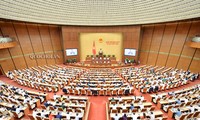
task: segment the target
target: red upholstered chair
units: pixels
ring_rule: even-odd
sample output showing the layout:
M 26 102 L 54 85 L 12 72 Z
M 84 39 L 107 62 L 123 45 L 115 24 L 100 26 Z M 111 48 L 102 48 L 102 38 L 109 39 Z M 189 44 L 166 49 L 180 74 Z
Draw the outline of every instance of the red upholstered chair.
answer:
M 187 119 L 191 119 L 193 114 L 195 113 L 189 113 L 186 117 Z
M 132 100 L 127 100 L 127 104 L 131 104 L 132 102 Z
M 62 107 L 58 107 L 58 111 L 63 111 L 63 108 Z
M 112 93 L 113 96 L 116 96 L 117 94 L 117 90 L 113 90 Z
M 155 106 L 152 106 L 150 109 L 150 111 L 154 111 L 155 110 Z
M 28 116 L 30 119 L 31 120 L 35 120 L 35 118 L 31 115 L 33 114 L 28 114 Z
M 38 116 L 36 116 L 37 120 L 43 120 L 42 117 Z
M 117 113 L 119 111 L 117 109 L 113 109 L 112 108 L 111 113 Z
M 45 109 L 47 108 L 43 105 L 41 105 L 42 110 L 43 109 Z
M 106 95 L 109 96 L 111 95 L 111 91 L 110 90 L 106 90 Z
M 142 112 L 146 112 L 147 110 L 148 109 L 144 108 L 140 111 Z
M 52 91 L 55 92 L 59 91 L 58 90 L 58 88 L 52 87 Z
M 199 116 L 200 112 L 200 111 L 198 111 L 194 113 L 193 118 L 197 118 Z
M 124 94 L 124 90 L 120 89 L 119 91 L 118 89 L 118 95 L 123 95 Z
M 143 93 L 147 93 L 147 88 L 146 87 L 142 89 L 141 92 Z
M 90 96 L 92 95 L 92 91 L 88 90 L 87 91 L 87 95 Z
M 128 109 L 124 109 L 123 108 L 122 113 L 128 113 Z
M 134 113 L 138 112 L 138 110 L 139 109 L 135 108 L 131 111 Z
M 79 95 L 79 91 L 76 89 L 74 89 L 74 93 L 75 95 Z
M 18 115 L 16 112 L 11 112 L 15 115 L 13 116 L 18 119 L 23 117 L 24 115 L 23 111 L 22 113 L 21 111 Z
M 69 93 L 70 94 L 74 94 L 74 91 L 70 88 L 68 89 Z
M 81 95 L 86 95 L 86 90 L 85 89 L 81 89 Z
M 104 94 L 104 90 L 100 90 L 99 93 L 99 95 L 103 96 Z

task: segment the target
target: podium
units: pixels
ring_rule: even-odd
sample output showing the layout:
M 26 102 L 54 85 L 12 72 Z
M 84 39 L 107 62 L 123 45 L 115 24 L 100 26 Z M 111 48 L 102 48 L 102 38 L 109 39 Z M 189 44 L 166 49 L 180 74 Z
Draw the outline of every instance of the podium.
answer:
M 103 51 L 99 52 L 99 57 L 103 57 L 103 52 L 101 52 Z

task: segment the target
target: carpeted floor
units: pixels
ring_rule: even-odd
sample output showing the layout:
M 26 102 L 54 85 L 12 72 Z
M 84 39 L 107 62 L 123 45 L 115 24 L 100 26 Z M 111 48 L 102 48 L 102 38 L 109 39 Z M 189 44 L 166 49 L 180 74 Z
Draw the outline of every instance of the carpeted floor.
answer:
M 106 120 L 106 104 L 108 101 L 108 97 L 102 96 L 93 96 L 91 97 L 90 98 L 90 103 L 91 103 L 89 115 L 88 120 Z
M 88 117 L 88 120 L 106 120 L 106 102 L 108 102 L 108 97 L 106 96 L 90 96 L 89 99 L 90 104 L 91 102 L 89 115 Z M 16 82 L 12 80 L 11 80 L 4 76 L 0 76 L 0 80 L 11 85 L 15 86 L 19 88 L 26 89 L 26 90 L 39 91 L 28 87 L 25 87 L 20 85 Z M 168 90 L 160 92 L 160 93 L 165 92 L 175 91 L 178 90 L 182 89 L 199 84 L 200 84 L 200 80 L 195 80 L 197 81 L 191 82 L 187 85 L 182 86 L 178 88 Z M 147 101 L 151 101 L 150 98 L 150 94 L 143 94 L 137 90 L 135 90 L 135 95 L 143 95 Z M 61 91 L 63 90 L 59 90 L 56 94 L 65 94 Z M 53 98 L 54 93 L 49 93 L 50 98 Z M 29 119 L 28 116 L 23 117 L 24 120 L 28 120 Z M 161 109 L 158 109 L 156 105 L 153 103 L 152 103 L 156 108 L 156 110 L 160 110 Z M 161 110 L 164 113 L 164 116 L 167 116 L 167 113 L 166 113 Z M 172 120 L 174 119 L 168 118 L 168 120 Z M 30 113 L 32 112 L 31 110 Z

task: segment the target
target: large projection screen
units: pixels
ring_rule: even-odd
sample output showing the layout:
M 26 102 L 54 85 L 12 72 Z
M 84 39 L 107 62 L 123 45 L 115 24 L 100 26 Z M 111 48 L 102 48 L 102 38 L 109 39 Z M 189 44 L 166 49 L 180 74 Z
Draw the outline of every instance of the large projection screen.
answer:
M 122 59 L 122 54 L 123 38 L 123 34 L 121 33 L 80 33 L 80 60 L 83 61 L 84 61 L 87 55 L 93 55 L 93 51 L 94 47 L 96 50 L 96 54 L 98 54 L 99 50 L 102 49 L 104 55 L 115 55 L 117 61 L 121 61 Z

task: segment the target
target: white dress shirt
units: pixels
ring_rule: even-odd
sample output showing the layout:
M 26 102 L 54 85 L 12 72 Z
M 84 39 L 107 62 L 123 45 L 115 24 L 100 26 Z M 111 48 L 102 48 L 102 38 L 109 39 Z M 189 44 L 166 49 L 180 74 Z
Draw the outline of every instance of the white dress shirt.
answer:
M 114 120 L 119 120 L 121 117 L 119 115 L 115 116 L 117 115 L 113 116 Z

